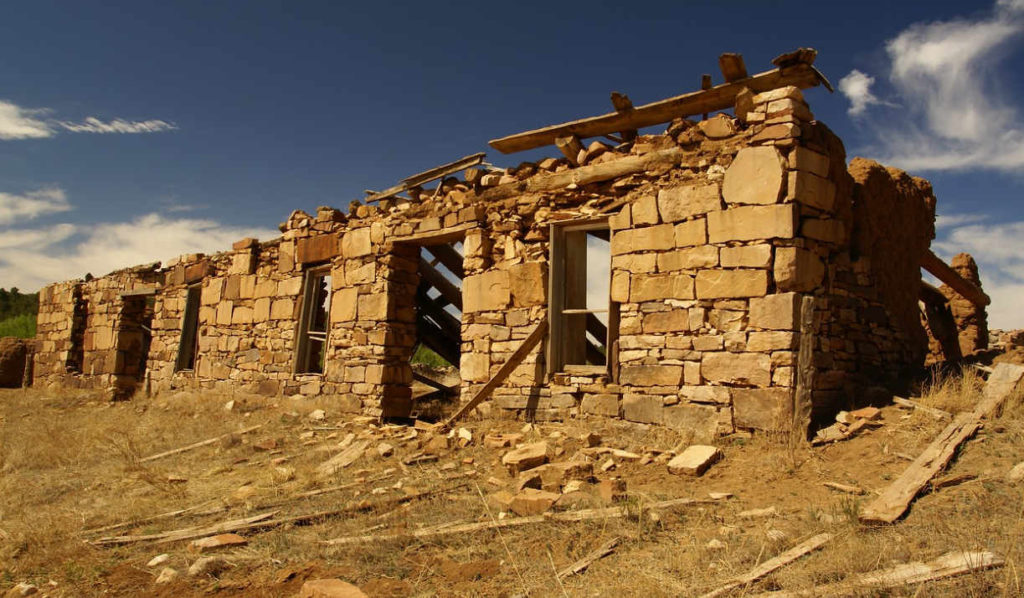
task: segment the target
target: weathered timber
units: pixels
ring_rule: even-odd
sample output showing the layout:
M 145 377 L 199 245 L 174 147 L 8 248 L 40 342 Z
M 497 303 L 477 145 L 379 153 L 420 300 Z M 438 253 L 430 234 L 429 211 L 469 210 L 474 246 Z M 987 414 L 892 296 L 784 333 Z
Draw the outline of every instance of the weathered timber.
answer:
M 468 522 L 456 524 L 446 523 L 433 527 L 405 533 L 382 534 L 343 537 L 322 541 L 326 545 L 351 545 L 398 540 L 410 538 L 425 538 L 450 535 L 462 535 L 485 530 L 525 526 L 549 522 L 568 522 L 620 518 L 630 515 L 627 507 L 609 507 L 603 508 L 551 513 L 533 516 L 518 517 L 480 522 Z M 644 507 L 649 510 L 669 509 L 678 507 L 712 503 L 716 501 L 686 498 L 681 498 L 652 503 Z
M 389 240 L 395 243 L 410 243 L 422 246 L 448 244 L 460 241 L 465 237 L 466 232 L 480 226 L 475 222 L 468 222 L 453 227 L 401 236 L 393 236 Z
M 482 163 L 486 153 L 480 152 L 457 160 L 405 178 L 400 184 L 370 195 L 363 200 L 367 203 L 388 198 L 396 195 L 414 187 L 420 186 L 428 182 L 439 179 L 465 169 Z
M 716 598 L 737 589 L 748 585 L 766 576 L 776 570 L 795 561 L 809 553 L 818 550 L 832 540 L 832 535 L 827 533 L 821 533 L 803 542 L 770 560 L 766 561 L 744 574 L 737 576 L 727 583 L 701 596 L 700 598 Z
M 986 386 L 984 397 L 972 411 L 958 415 L 908 468 L 870 504 L 862 510 L 859 519 L 864 524 L 884 524 L 893 523 L 905 513 L 914 499 L 936 474 L 943 470 L 957 452 L 958 448 L 980 428 L 982 419 L 991 417 L 997 413 L 1006 399 L 1018 386 L 1024 374 L 1024 366 L 1001 363 L 995 369 Z
M 927 406 L 905 398 L 894 396 L 893 401 L 895 404 L 924 412 L 936 419 L 952 419 L 952 414 L 943 410 Z
M 577 166 L 579 165 L 578 157 L 583 148 L 582 144 L 577 136 L 572 135 L 560 137 L 555 138 L 554 143 L 557 148 L 569 161 L 572 165 Z
M 424 259 L 420 256 L 419 261 L 419 273 L 424 281 L 439 291 L 446 301 L 454 305 L 461 311 L 462 309 L 462 294 L 460 289 L 440 272 Z
M 479 195 L 479 201 L 494 201 L 519 196 L 525 194 L 566 189 L 570 184 L 580 186 L 605 181 L 624 176 L 638 173 L 667 164 L 678 164 L 684 159 L 686 152 L 679 148 L 670 148 L 641 155 L 623 157 L 612 161 L 589 165 L 557 173 L 533 177 L 527 180 L 503 184 L 488 189 Z
M 460 279 L 465 277 L 463 265 L 463 256 L 456 251 L 452 245 L 440 244 L 434 245 L 426 245 L 425 249 L 435 257 L 450 271 Z
M 620 538 L 616 537 L 604 543 L 598 548 L 583 557 L 557 573 L 558 580 L 581 573 L 587 569 L 592 563 L 611 554 L 620 541 Z
M 862 590 L 880 590 L 926 583 L 969 573 L 1003 566 L 1006 561 L 1001 557 L 988 551 L 957 551 L 947 553 L 927 562 L 911 562 L 866 573 L 856 574 L 843 581 L 829 584 L 818 585 L 812 589 L 792 591 L 758 593 L 755 598 L 792 598 L 859 595 Z
M 986 307 L 991 301 L 988 295 L 971 282 L 961 277 L 956 271 L 937 256 L 930 249 L 924 253 L 921 259 L 921 267 L 947 285 L 959 294 L 979 307 Z
M 810 64 L 796 63 L 791 66 L 771 70 L 743 79 L 636 107 L 631 111 L 617 112 L 546 127 L 489 141 L 490 146 L 504 153 L 512 153 L 553 144 L 557 138 L 575 135 L 581 139 L 605 135 L 625 130 L 638 129 L 671 121 L 672 119 L 732 108 L 737 94 L 746 86 L 755 94 L 790 85 L 802 88 L 814 87 L 820 83 L 819 74 Z
M 478 404 L 487 399 L 494 390 L 503 383 L 508 376 L 522 361 L 535 346 L 541 342 L 547 331 L 549 321 L 545 318 L 540 321 L 495 374 L 473 397 L 454 414 L 445 421 L 443 428 L 446 429 L 475 408 Z
M 613 107 L 618 113 L 625 113 L 634 110 L 634 106 L 628 95 L 613 91 L 610 96 Z M 636 139 L 638 135 L 636 128 L 620 131 L 622 141 L 632 141 Z
M 169 456 L 185 452 L 215 443 L 223 439 L 236 434 L 241 435 L 263 427 L 263 423 L 255 426 L 249 427 L 238 431 L 225 434 L 212 438 L 182 447 L 159 453 L 140 459 L 138 463 L 144 463 L 160 459 Z
M 722 53 L 719 58 L 719 67 L 726 82 L 729 83 L 747 78 L 749 77 L 742 55 L 738 53 Z

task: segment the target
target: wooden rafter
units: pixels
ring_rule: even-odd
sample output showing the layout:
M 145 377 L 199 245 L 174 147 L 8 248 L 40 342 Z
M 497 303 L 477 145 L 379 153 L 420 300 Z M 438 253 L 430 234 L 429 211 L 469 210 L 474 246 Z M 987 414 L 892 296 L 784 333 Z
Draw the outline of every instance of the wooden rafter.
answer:
M 435 257 L 451 272 L 460 279 L 464 279 L 463 256 L 450 245 L 443 244 L 441 245 L 431 245 L 425 246 L 425 249 Z
M 979 307 L 984 307 L 990 304 L 991 300 L 984 292 L 971 282 L 963 278 L 952 267 L 948 265 L 929 249 L 921 258 L 921 267 L 930 273 L 959 294 Z
M 668 122 L 675 118 L 697 115 L 733 107 L 736 95 L 744 88 L 748 88 L 756 94 L 789 85 L 805 88 L 817 86 L 822 80 L 820 74 L 812 65 L 813 55 L 801 55 L 790 65 L 731 82 L 636 107 L 631 110 L 611 113 L 546 127 L 513 135 L 490 141 L 490 146 L 506 154 L 554 144 L 557 138 L 576 136 L 582 139 L 642 128 Z
M 368 203 L 392 197 L 410 189 L 455 173 L 465 169 L 482 163 L 486 153 L 480 152 L 460 159 L 405 178 L 397 185 L 380 192 L 370 194 L 364 201 Z
M 448 302 L 454 305 L 461 311 L 462 309 L 462 295 L 460 289 L 440 272 L 424 259 L 420 256 L 419 265 L 419 272 L 423 280 L 431 286 L 437 289 Z

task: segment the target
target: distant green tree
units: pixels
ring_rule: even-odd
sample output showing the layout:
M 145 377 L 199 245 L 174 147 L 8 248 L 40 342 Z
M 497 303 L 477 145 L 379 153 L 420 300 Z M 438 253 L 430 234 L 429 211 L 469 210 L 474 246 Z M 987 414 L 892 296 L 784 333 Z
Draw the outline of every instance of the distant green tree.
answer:
M 34 337 L 36 326 L 36 315 L 38 311 L 38 293 L 22 294 L 17 287 L 12 287 L 8 290 L 0 287 L 0 336 L 16 336 L 25 338 Z

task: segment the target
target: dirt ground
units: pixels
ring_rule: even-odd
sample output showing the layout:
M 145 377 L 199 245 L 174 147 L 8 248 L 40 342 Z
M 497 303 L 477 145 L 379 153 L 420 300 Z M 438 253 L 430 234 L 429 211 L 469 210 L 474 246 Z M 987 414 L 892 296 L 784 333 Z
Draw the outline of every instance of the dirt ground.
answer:
M 975 474 L 975 479 L 920 495 L 905 518 L 891 527 L 867 528 L 857 522 L 858 509 L 896 477 L 946 423 L 894 405 L 884 407 L 882 423 L 851 439 L 818 448 L 755 434 L 719 439 L 725 457 L 700 478 L 669 474 L 664 461 L 685 444 L 670 430 L 597 418 L 524 426 L 524 422 L 471 418 L 462 424 L 474 437 L 468 446 L 448 445 L 430 431 L 332 412 L 330 400 L 175 394 L 108 404 L 85 392 L 50 393 L 31 390 L 0 391 L 0 592 L 25 581 L 49 596 L 295 596 L 305 580 L 334 576 L 359 586 L 368 596 L 697 596 L 824 530 L 836 536 L 827 546 L 730 595 L 751 595 L 778 589 L 807 589 L 894 564 L 930 559 L 952 550 L 989 550 L 1007 559 L 1004 567 L 936 583 L 859 594 L 866 596 L 1022 596 L 1024 483 L 1010 483 L 1006 472 L 1024 458 L 1024 408 L 1020 397 L 1013 397 L 1001 416 L 965 445 L 947 474 Z M 516 483 L 499 461 L 509 449 L 484 447 L 483 437 L 496 432 L 524 434 L 523 442 L 547 441 L 552 462 L 582 457 L 583 434 L 597 432 L 603 446 L 631 451 L 642 458 L 593 456 L 596 480 L 618 477 L 627 481 L 626 517 L 578 522 L 546 521 L 535 525 L 417 538 L 408 533 L 444 523 L 485 522 L 507 517 L 489 496 L 500 490 L 514 491 Z M 104 537 L 151 534 L 218 523 L 272 511 L 272 519 L 329 511 L 310 520 L 242 531 L 249 544 L 211 554 L 226 558 L 227 568 L 217 576 L 185 573 L 198 556 L 186 541 L 139 540 L 117 545 L 98 543 Z M 950 411 L 968 410 L 978 398 L 982 379 L 968 373 L 924 390 L 921 402 Z M 614 537 L 621 539 L 614 552 L 578 574 L 559 579 L 555 573 Z M 349 445 L 368 441 L 366 452 L 350 465 L 323 477 L 316 468 Z M 657 511 L 645 509 L 651 502 L 682 497 L 701 499 L 699 504 Z M 586 484 L 575 508 L 605 507 L 594 484 Z M 144 457 L 223 435 L 217 442 L 147 462 Z M 393 537 L 340 546 L 323 543 L 337 537 L 387 534 Z M 830 490 L 824 481 L 860 486 L 868 492 L 860 496 Z M 740 512 L 771 507 L 778 512 L 774 517 L 744 518 Z M 170 584 L 154 584 L 164 566 L 182 574 Z M 147 561 L 164 552 L 170 557 L 163 565 L 147 568 Z M 714 492 L 732 493 L 731 499 L 709 500 Z M 394 453 L 383 457 L 377 449 L 386 442 Z M 611 457 L 615 468 L 601 471 Z

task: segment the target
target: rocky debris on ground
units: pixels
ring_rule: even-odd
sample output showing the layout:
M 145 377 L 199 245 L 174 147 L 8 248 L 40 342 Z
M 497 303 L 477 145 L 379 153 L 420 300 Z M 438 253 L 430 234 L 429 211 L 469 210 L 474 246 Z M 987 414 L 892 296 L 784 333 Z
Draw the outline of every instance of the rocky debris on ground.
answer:
M 170 559 L 170 554 L 165 553 L 158 555 L 154 556 L 151 560 L 146 563 L 146 566 L 151 568 L 159 566 L 165 563 Z
M 351 584 L 338 579 L 318 579 L 307 581 L 304 583 L 297 598 L 366 598 L 366 594 L 362 592 L 359 588 Z
M 741 512 L 736 516 L 741 519 L 763 519 L 772 518 L 778 516 L 778 509 L 774 506 L 771 507 L 747 510 Z
M 502 464 L 508 469 L 510 474 L 514 476 L 522 472 L 544 464 L 548 461 L 547 453 L 548 451 L 548 446 L 546 442 L 538 442 L 520 446 L 506 453 L 502 458 Z
M 490 448 L 515 448 L 523 439 L 523 435 L 516 433 L 492 433 L 486 435 L 484 439 L 484 446 Z
M 38 587 L 32 584 L 25 582 L 20 582 L 5 592 L 5 598 L 15 598 L 34 595 L 38 593 Z
M 681 474 L 693 476 L 700 476 L 713 464 L 722 457 L 722 452 L 716 447 L 705 445 L 694 445 L 689 447 L 668 462 L 668 472 L 677 475 Z
M 1010 469 L 1007 475 L 1007 480 L 1014 483 L 1024 481 L 1024 462 L 1020 462 Z
M 224 558 L 219 556 L 210 556 L 208 557 L 202 557 L 196 560 L 188 569 L 188 576 L 195 577 L 205 575 L 209 575 L 216 576 L 231 566 L 230 562 Z
M 180 574 L 176 569 L 169 567 L 165 567 L 160 572 L 156 578 L 154 583 L 157 585 L 162 585 L 171 583 L 180 578 Z
M 609 503 L 616 502 L 625 499 L 627 490 L 627 486 L 626 481 L 620 478 L 602 479 L 598 485 L 598 493 L 602 501 Z
M 205 553 L 220 549 L 244 546 L 248 544 L 248 540 L 240 535 L 232 533 L 226 533 L 191 541 L 188 547 L 189 551 L 195 553 Z
M 533 488 L 524 488 L 512 498 L 509 506 L 510 510 L 518 515 L 523 516 L 538 515 L 550 509 L 560 497 L 561 495 Z

